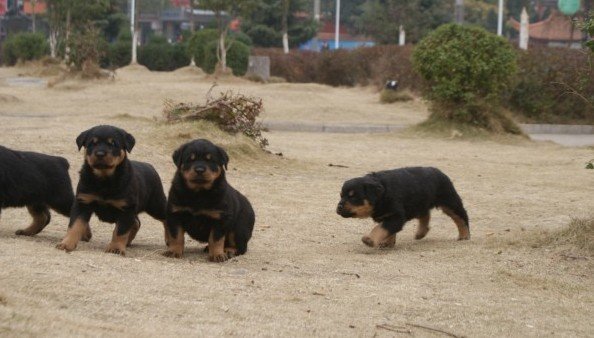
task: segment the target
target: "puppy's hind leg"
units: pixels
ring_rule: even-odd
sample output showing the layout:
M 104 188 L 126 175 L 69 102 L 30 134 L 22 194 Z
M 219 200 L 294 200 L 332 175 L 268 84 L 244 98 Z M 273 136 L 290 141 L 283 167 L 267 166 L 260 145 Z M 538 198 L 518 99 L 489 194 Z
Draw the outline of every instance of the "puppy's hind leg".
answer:
M 418 240 L 423 238 L 426 236 L 430 229 L 429 225 L 430 221 L 430 212 L 425 215 L 420 217 L 418 217 L 419 224 L 418 222 L 417 230 L 415 235 L 415 239 Z
M 27 228 L 16 231 L 15 235 L 26 236 L 32 236 L 37 234 L 43 230 L 49 223 L 51 219 L 51 215 L 47 206 L 43 205 L 30 205 L 26 207 L 33 219 L 31 224 Z
M 469 228 L 468 217 L 466 212 L 461 203 L 458 205 L 445 206 L 445 205 L 441 206 L 442 211 L 452 219 L 456 225 L 458 229 L 459 233 L 458 240 L 470 240 L 470 233 Z

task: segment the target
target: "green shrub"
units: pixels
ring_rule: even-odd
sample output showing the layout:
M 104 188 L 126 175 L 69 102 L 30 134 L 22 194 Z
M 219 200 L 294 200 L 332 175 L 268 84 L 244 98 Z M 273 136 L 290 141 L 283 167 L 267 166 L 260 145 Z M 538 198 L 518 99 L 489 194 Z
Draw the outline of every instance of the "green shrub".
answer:
M 98 65 L 103 57 L 107 55 L 109 47 L 107 42 L 98 28 L 90 27 L 81 31 L 74 31 L 68 41 L 68 45 L 70 48 L 70 61 L 76 70 L 82 70 L 84 63 Z
M 206 45 L 212 41 L 218 40 L 219 36 L 217 29 L 203 29 L 196 32 L 189 38 L 188 43 L 188 47 L 187 49 L 189 58 L 193 57 L 195 62 L 197 66 L 202 67 L 204 62 L 205 52 Z
M 247 72 L 250 49 L 247 45 L 239 41 L 232 41 L 226 55 L 227 66 L 231 68 L 235 76 L 242 76 Z M 218 41 L 212 41 L 206 46 L 204 62 L 201 68 L 208 73 L 213 73 L 218 62 L 217 53 Z
M 3 45 L 2 51 L 3 53 L 3 62 L 8 65 L 13 65 L 20 61 L 38 60 L 44 56 L 49 54 L 49 45 L 42 33 L 19 33 L 19 34 L 11 35 L 7 38 Z
M 138 62 L 151 70 L 160 71 L 171 71 L 186 66 L 190 63 L 185 44 L 169 44 L 164 38 L 157 36 L 153 36 L 147 45 L 141 47 L 138 52 Z
M 265 25 L 255 25 L 247 31 L 247 33 L 253 41 L 255 45 L 262 47 L 279 47 L 282 41 L 281 38 L 281 34 L 277 31 L 270 27 Z
M 514 50 L 506 40 L 478 27 L 464 26 L 456 24 L 448 24 L 440 27 L 421 41 L 413 52 L 413 65 L 425 81 L 424 96 L 430 100 L 433 118 L 441 118 L 474 125 L 492 130 L 494 126 L 502 126 L 506 129 L 500 131 L 516 132 L 517 128 L 507 128 L 511 121 L 497 124 L 496 119 L 505 118 L 504 114 L 495 113 L 502 100 L 502 93 L 510 84 L 517 67 Z

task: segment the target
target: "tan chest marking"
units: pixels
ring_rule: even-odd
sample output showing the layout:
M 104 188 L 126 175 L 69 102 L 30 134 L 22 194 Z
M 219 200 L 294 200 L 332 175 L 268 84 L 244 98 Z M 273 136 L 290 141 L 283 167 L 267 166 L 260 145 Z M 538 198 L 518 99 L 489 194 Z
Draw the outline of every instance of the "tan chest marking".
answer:
M 188 207 L 172 205 L 171 210 L 173 212 L 187 212 L 193 215 L 198 216 L 205 216 L 209 218 L 216 219 L 221 219 L 222 210 L 204 209 L 198 210 Z
M 103 205 L 108 205 L 121 210 L 128 206 L 128 204 L 125 199 L 105 199 L 99 196 L 93 194 L 79 193 L 77 196 L 77 200 L 81 203 L 86 204 L 97 203 Z

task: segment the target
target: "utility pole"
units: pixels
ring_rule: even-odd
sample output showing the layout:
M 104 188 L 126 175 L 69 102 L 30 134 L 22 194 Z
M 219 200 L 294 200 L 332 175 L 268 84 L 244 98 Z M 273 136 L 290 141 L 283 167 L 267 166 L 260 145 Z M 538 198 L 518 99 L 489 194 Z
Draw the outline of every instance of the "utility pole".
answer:
M 503 8 L 504 8 L 503 4 L 503 0 L 499 0 L 498 17 L 497 35 L 500 36 L 502 36 L 503 28 Z
M 320 16 L 320 0 L 314 0 L 314 20 L 316 24 L 318 30 L 319 30 Z M 317 34 L 317 30 L 315 35 L 312 42 L 314 52 L 315 51 L 320 51 L 320 48 L 318 44 Z
M 135 0 L 131 0 L 131 10 L 130 8 L 131 19 L 130 21 L 131 25 L 130 27 L 132 35 L 132 53 L 131 64 L 137 64 L 137 35 L 135 27 L 136 6 Z
M 335 36 L 335 49 L 339 49 L 339 44 L 340 38 L 339 40 L 340 31 L 339 33 L 340 25 L 340 0 L 336 0 L 336 11 Z
M 456 0 L 455 3 L 455 22 L 459 24 L 462 24 L 464 21 L 464 1 L 462 0 Z

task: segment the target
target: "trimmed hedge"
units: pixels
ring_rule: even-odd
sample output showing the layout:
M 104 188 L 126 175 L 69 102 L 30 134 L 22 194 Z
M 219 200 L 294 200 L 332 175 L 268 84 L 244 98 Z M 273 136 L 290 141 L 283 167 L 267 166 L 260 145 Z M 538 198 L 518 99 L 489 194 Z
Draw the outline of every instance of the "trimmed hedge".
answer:
M 345 50 L 317 52 L 293 50 L 288 54 L 284 54 L 282 49 L 270 48 L 265 48 L 254 49 L 252 54 L 260 56 L 269 56 L 271 60 L 271 75 L 283 78 L 290 82 L 306 83 L 313 82 L 337 86 L 374 85 L 381 89 L 387 80 L 397 79 L 401 87 L 409 88 L 416 91 L 420 89 L 420 77 L 413 71 L 410 60 L 412 52 L 412 46 L 386 45 L 356 49 L 351 51 Z
M 504 93 L 504 106 L 512 111 L 523 120 L 544 123 L 594 123 L 594 107 L 583 99 L 594 100 L 594 66 L 591 66 L 592 55 L 579 50 L 535 46 L 526 51 L 515 50 L 517 57 L 518 70 L 510 86 Z M 383 45 L 356 49 L 351 51 L 327 51 L 323 53 L 294 50 L 285 55 L 280 48 L 257 48 L 252 50 L 253 55 L 271 57 L 271 76 L 284 78 L 287 82 L 302 83 L 319 83 L 338 86 L 373 85 L 380 89 L 389 79 L 397 79 L 401 89 L 407 88 L 417 93 L 421 90 L 422 79 L 413 69 L 411 62 L 412 46 Z M 333 64 L 329 69 L 322 65 Z M 576 89 L 575 94 L 570 88 Z
M 550 48 L 537 46 L 525 51 L 517 50 L 519 69 L 515 85 L 510 92 L 509 108 L 522 115 L 525 120 L 529 121 L 555 123 L 576 123 L 581 122 L 594 123 L 594 66 L 592 66 L 592 55 L 579 50 L 563 48 Z
M 19 61 L 27 61 L 39 59 L 49 54 L 49 45 L 44 35 L 40 33 L 18 33 L 20 34 L 10 35 L 3 44 L 2 48 L 4 64 L 11 66 L 16 64 Z
M 138 62 L 146 67 L 150 70 L 159 71 L 171 71 L 186 66 L 190 64 L 190 59 L 187 53 L 185 44 L 169 44 L 164 37 L 155 36 L 145 45 L 138 49 Z
M 250 47 L 237 40 L 228 43 L 231 43 L 226 55 L 227 66 L 231 68 L 235 76 L 243 76 L 247 71 L 250 52 Z M 208 73 L 213 73 L 218 62 L 217 55 L 218 40 L 216 40 L 208 43 L 205 49 L 205 55 L 202 67 L 203 70 Z

